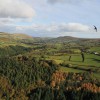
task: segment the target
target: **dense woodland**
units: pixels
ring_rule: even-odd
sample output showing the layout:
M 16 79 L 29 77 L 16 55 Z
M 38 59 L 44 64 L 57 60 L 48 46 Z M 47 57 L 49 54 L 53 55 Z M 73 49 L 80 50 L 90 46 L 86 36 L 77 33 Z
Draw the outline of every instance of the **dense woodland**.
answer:
M 12 100 L 86 100 L 87 98 L 90 100 L 99 100 L 100 98 L 100 81 L 93 78 L 92 74 L 88 72 L 86 73 L 66 73 L 59 71 L 59 68 L 60 66 L 56 64 L 56 62 L 49 60 L 43 60 L 43 58 L 34 58 L 30 59 L 25 57 L 26 56 L 19 56 L 21 57 L 13 58 L 1 58 L 0 61 L 0 97 L 1 99 Z
M 28 48 L 21 46 L 15 45 L 17 46 L 7 46 L 3 48 L 0 48 L 0 55 L 1 57 L 5 57 L 6 55 L 6 57 L 9 56 L 7 57 L 12 56 L 24 53 L 32 50 L 30 49 L 32 48 Z

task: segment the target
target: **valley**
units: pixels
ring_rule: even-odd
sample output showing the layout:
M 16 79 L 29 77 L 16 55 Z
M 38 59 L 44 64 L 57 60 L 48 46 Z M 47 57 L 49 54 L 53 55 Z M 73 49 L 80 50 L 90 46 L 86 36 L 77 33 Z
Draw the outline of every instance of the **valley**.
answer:
M 34 37 L 23 34 L 14 34 L 4 33 L 0 32 L 0 89 L 1 87 L 0 94 L 0 98 L 2 98 L 2 100 L 33 100 L 32 98 L 34 98 L 34 100 L 66 100 L 78 100 L 84 100 L 87 98 L 91 98 L 91 100 L 94 100 L 93 95 L 95 99 L 96 100 L 99 100 L 100 96 L 100 39 L 79 38 L 66 36 L 62 37 L 54 38 L 46 38 Z M 53 97 L 50 99 L 49 96 Z M 82 97 L 79 97 L 79 93 L 80 95 Z M 86 98 L 84 99 L 79 99 L 81 98 Z M 70 94 L 68 95 L 65 94 Z

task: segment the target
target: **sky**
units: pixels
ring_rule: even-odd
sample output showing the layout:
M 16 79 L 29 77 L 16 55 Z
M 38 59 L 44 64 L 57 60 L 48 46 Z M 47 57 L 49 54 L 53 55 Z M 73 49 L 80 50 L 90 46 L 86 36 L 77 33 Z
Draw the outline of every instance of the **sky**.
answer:
M 0 0 L 0 32 L 19 33 L 24 33 L 30 35 L 34 37 L 50 37 L 69 36 L 85 38 L 100 38 L 100 0 Z M 97 27 L 98 31 L 96 32 L 93 25 L 94 25 Z

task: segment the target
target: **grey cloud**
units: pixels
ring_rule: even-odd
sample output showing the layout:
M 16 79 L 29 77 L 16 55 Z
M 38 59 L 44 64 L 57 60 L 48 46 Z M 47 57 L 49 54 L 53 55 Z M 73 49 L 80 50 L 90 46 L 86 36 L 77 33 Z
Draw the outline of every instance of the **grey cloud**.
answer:
M 21 0 L 0 0 L 0 17 L 3 18 L 11 17 L 12 18 L 33 18 L 31 17 L 35 16 L 35 12 L 33 8 L 29 5 L 23 1 Z
M 61 2 L 65 2 L 67 0 L 48 0 L 49 3 L 56 3 Z
M 49 3 L 63 3 L 67 2 L 68 3 L 79 2 L 81 0 L 48 0 Z
M 47 2 L 51 3 L 51 4 L 55 4 L 55 3 L 72 3 L 73 4 L 73 3 L 80 3 L 80 2 L 91 1 L 91 0 L 47 0 Z M 93 1 L 93 0 L 92 0 Z
M 12 18 L 0 18 L 0 24 L 5 24 L 3 25 L 8 24 L 12 24 L 16 22 L 16 20 Z

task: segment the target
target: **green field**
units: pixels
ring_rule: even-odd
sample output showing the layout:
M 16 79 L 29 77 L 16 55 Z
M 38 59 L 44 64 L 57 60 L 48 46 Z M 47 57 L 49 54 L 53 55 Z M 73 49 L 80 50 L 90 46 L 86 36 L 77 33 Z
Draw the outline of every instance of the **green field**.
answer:
M 100 47 L 93 47 L 89 50 L 91 51 L 95 51 L 100 53 Z
M 71 66 L 72 67 L 67 67 L 61 66 L 60 69 L 61 71 L 66 72 L 71 72 L 78 73 L 87 72 L 88 70 L 89 69 L 93 71 L 94 71 L 93 74 L 94 77 L 99 78 L 100 78 L 100 56 L 99 56 L 92 54 L 85 54 L 85 60 L 86 61 L 82 62 L 82 58 L 80 54 L 71 54 L 72 58 L 71 57 L 71 61 L 69 61 L 69 57 L 70 55 L 65 54 L 63 55 L 50 56 L 49 59 L 51 59 L 55 60 L 58 64 L 63 63 L 67 64 L 65 65 L 70 64 Z
M 57 63 L 62 62 L 66 62 L 66 63 L 80 66 L 94 66 L 99 67 L 100 65 L 100 56 L 99 56 L 92 54 L 85 54 L 85 60 L 86 61 L 82 62 L 82 58 L 80 54 L 71 54 L 72 58 L 71 56 L 71 61 L 68 60 L 70 55 L 65 54 L 67 55 L 63 54 L 65 55 L 55 56 L 50 56 L 50 59 L 53 59 L 57 61 Z

